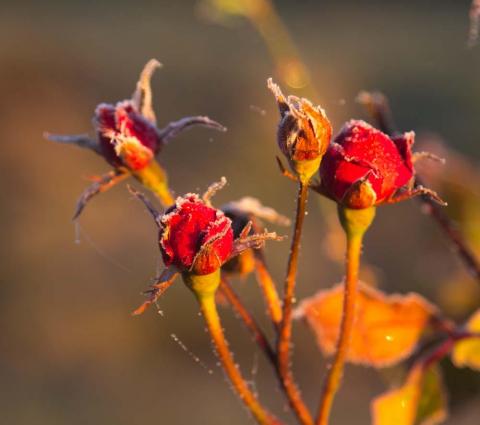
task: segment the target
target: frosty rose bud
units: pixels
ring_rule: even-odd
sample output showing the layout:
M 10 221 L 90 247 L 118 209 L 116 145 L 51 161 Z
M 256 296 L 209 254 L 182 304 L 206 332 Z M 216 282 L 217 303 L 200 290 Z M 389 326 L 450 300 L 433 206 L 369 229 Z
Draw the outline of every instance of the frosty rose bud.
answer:
M 233 241 L 234 237 L 230 219 L 226 217 L 222 211 L 209 206 L 195 194 L 189 194 L 182 198 L 178 198 L 175 205 L 170 208 L 160 219 L 160 248 L 164 262 L 166 266 L 173 265 L 183 272 L 190 272 L 197 275 L 207 275 L 219 269 L 229 258 L 233 252 Z
M 320 168 L 321 190 L 328 196 L 347 208 L 360 209 L 378 205 L 387 202 L 395 201 L 394 195 L 412 181 L 414 174 L 411 147 L 414 141 L 414 132 L 409 132 L 397 137 L 390 137 L 363 121 L 351 120 L 343 128 L 329 147 L 324 157 Z
M 131 101 L 124 101 L 116 104 L 115 106 L 110 104 L 101 104 L 96 108 L 94 121 L 98 137 L 101 152 L 105 159 L 114 167 L 125 166 L 130 169 L 136 171 L 146 167 L 154 157 L 156 153 L 160 150 L 162 145 L 155 126 L 150 122 L 135 109 Z
M 269 79 L 268 86 L 275 96 L 280 111 L 281 119 L 278 127 L 277 136 L 277 142 L 280 149 L 289 161 L 291 167 L 298 175 L 302 180 L 308 180 L 318 169 L 320 161 L 328 146 L 331 138 L 332 130 L 331 125 L 323 109 L 319 106 L 315 107 L 311 102 L 306 99 L 293 96 L 285 97 L 278 86 Z

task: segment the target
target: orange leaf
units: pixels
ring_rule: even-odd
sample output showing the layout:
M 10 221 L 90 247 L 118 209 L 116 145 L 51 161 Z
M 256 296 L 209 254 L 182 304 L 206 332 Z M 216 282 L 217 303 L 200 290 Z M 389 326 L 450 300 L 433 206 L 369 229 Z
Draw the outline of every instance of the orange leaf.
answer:
M 405 295 L 387 295 L 360 282 L 356 308 L 355 324 L 346 361 L 380 367 L 391 365 L 403 359 L 412 352 L 432 314 L 436 311 L 435 307 L 419 295 L 412 293 Z M 343 285 L 337 285 L 331 289 L 319 291 L 316 295 L 302 302 L 296 312 L 296 316 L 304 317 L 315 333 L 319 347 L 327 355 L 334 354 L 342 315 L 343 303 Z
M 447 416 L 446 405 L 446 398 L 439 368 L 435 365 L 425 370 L 420 364 L 410 372 L 404 385 L 396 389 L 389 391 L 374 399 L 371 404 L 372 425 L 431 425 L 438 424 L 445 420 Z

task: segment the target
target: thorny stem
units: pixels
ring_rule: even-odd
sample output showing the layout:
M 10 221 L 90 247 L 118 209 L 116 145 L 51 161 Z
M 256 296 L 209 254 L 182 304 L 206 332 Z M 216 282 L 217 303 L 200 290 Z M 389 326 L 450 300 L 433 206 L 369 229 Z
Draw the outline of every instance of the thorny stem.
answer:
M 228 301 L 244 323 L 247 328 L 251 333 L 254 339 L 258 345 L 265 354 L 270 362 L 275 366 L 276 360 L 276 356 L 274 351 L 267 338 L 255 319 L 245 307 L 235 292 L 226 278 L 223 275 L 220 285 L 220 289 Z
M 223 294 L 252 334 L 255 340 L 274 368 L 280 384 L 288 401 L 290 394 L 285 389 L 282 377 L 279 372 L 279 369 L 277 365 L 277 358 L 276 354 L 265 335 L 255 320 L 234 291 L 224 276 L 219 287 Z
M 428 196 L 425 195 L 418 198 L 424 209 L 436 222 L 450 241 L 455 250 L 469 272 L 476 280 L 480 282 L 480 263 L 460 232 L 450 218 L 438 204 Z M 381 93 L 372 93 L 362 92 L 357 99 L 364 105 L 381 130 L 388 135 L 392 136 L 398 133 L 387 98 Z M 421 178 L 415 177 L 415 188 L 422 185 Z
M 307 407 L 303 401 L 299 390 L 294 381 L 291 369 L 290 349 L 290 345 L 292 329 L 292 314 L 297 270 L 301 235 L 305 216 L 308 191 L 308 183 L 300 182 L 298 193 L 296 214 L 294 231 L 288 263 L 287 272 L 284 289 L 283 314 L 282 320 L 280 326 L 277 344 L 277 357 L 278 373 L 280 374 L 284 388 L 288 396 L 290 404 L 297 416 L 300 422 L 305 425 L 313 425 L 313 420 Z
M 282 319 L 282 311 L 280 298 L 274 281 L 268 270 L 264 257 L 261 252 L 257 251 L 255 253 L 255 261 L 256 279 L 263 293 L 269 316 L 277 331 Z
M 264 425 L 280 425 L 281 423 L 265 409 L 259 402 L 243 378 L 234 361 L 225 338 L 216 306 L 214 293 L 197 296 L 203 316 L 205 320 L 219 359 L 226 373 L 243 402 L 248 407 L 259 424 Z
M 316 425 L 328 425 L 329 418 L 335 395 L 339 388 L 342 378 L 345 361 L 348 350 L 354 323 L 356 301 L 358 293 L 358 277 L 360 265 L 360 260 L 363 237 L 365 232 L 371 223 L 375 214 L 375 207 L 361 210 L 350 210 L 339 207 L 339 213 L 341 222 L 346 234 L 347 243 L 346 254 L 346 271 L 342 318 L 335 356 L 326 376 L 322 392 L 320 404 L 316 421 Z

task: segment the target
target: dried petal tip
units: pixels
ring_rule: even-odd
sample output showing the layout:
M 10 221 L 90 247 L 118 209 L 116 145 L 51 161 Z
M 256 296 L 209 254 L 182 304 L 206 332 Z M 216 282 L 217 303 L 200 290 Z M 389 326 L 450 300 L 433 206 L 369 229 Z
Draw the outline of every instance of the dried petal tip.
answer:
M 274 95 L 278 105 L 281 117 L 277 133 L 277 140 L 279 147 L 288 160 L 293 171 L 303 180 L 308 181 L 318 168 L 321 158 L 325 152 L 330 142 L 332 131 L 331 125 L 323 109 L 319 106 L 315 107 L 308 99 L 291 96 L 285 97 L 278 86 L 270 78 L 267 83 L 268 87 Z
M 163 66 L 157 59 L 150 59 L 144 67 L 140 75 L 135 91 L 132 96 L 132 102 L 137 111 L 138 111 L 149 121 L 154 124 L 156 123 L 156 117 L 153 110 L 152 101 L 151 79 L 155 70 Z
M 213 196 L 219 191 L 224 188 L 227 183 L 227 181 L 226 177 L 222 176 L 219 182 L 216 182 L 210 185 L 207 190 L 202 196 L 202 198 L 206 205 L 212 206 L 210 201 Z

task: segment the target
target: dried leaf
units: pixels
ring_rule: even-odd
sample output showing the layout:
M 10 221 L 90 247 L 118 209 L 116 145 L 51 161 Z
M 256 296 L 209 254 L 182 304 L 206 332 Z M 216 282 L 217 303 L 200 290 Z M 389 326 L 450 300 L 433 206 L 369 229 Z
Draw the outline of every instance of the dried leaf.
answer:
M 445 420 L 447 416 L 446 401 L 446 396 L 439 367 L 435 365 L 425 369 L 420 364 L 410 372 L 404 385 L 399 388 L 389 391 L 374 399 L 371 404 L 372 425 L 433 425 L 438 424 Z
M 387 295 L 360 282 L 357 301 L 355 322 L 348 354 L 346 361 L 378 367 L 383 367 L 394 364 L 408 356 L 412 352 L 432 314 L 436 311 L 435 307 L 419 295 L 412 293 L 405 295 Z M 320 349 L 327 355 L 334 354 L 341 320 L 343 304 L 343 285 L 338 285 L 330 289 L 321 291 L 312 297 L 304 301 L 297 310 L 296 316 L 304 317 L 316 335 Z
M 457 342 L 454 347 L 451 355 L 453 364 L 458 367 L 469 367 L 473 369 L 480 370 L 480 338 L 466 338 L 468 339 L 463 339 Z M 470 318 L 466 325 L 467 330 L 473 332 L 480 333 L 480 308 Z

